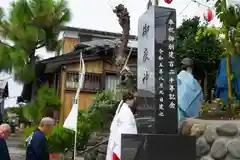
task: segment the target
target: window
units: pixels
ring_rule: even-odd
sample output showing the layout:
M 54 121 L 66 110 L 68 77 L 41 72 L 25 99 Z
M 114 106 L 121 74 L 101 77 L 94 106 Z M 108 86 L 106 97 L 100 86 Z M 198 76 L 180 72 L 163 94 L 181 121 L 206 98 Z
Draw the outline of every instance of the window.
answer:
M 83 86 L 83 90 L 88 90 L 97 91 L 101 89 L 101 74 L 93 73 L 87 73 L 86 72 Z M 67 73 L 66 86 L 67 89 L 77 89 L 78 87 L 79 73 Z
M 120 83 L 120 77 L 115 74 L 106 74 L 105 85 L 105 89 L 108 90 L 115 90 Z

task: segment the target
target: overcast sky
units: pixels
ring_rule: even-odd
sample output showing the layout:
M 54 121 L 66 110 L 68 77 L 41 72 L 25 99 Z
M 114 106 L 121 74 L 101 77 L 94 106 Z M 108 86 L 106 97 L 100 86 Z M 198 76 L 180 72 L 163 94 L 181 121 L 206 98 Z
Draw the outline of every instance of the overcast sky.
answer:
M 115 15 L 112 11 L 113 7 L 114 6 L 122 2 L 128 9 L 131 17 L 131 34 L 137 34 L 137 27 L 138 19 L 141 14 L 146 11 L 146 7 L 148 0 L 68 0 L 68 5 L 71 10 L 72 14 L 72 18 L 68 26 L 91 29 L 106 31 L 115 32 L 121 32 L 121 29 L 118 23 L 118 21 Z M 165 4 L 164 0 L 160 0 L 159 3 L 160 6 L 175 8 L 177 12 L 177 25 L 180 25 L 184 18 L 190 18 L 194 16 L 200 16 L 203 21 L 203 13 L 206 11 L 207 7 L 199 5 L 191 0 L 175 0 L 170 4 Z M 16 83 L 10 78 L 9 83 L 10 97 L 19 96 L 21 93 L 22 86 Z M 9 5 L 12 0 L 0 0 L 0 7 L 4 8 L 6 12 L 9 10 Z M 13 106 L 16 102 L 16 98 L 10 98 L 6 100 L 5 105 L 6 107 Z M 47 53 L 43 48 L 37 52 L 43 58 L 47 58 L 52 55 Z M 198 0 L 198 2 L 203 3 L 211 7 L 213 4 L 206 4 L 205 0 Z M 217 20 L 215 17 L 211 23 L 214 25 L 218 24 Z M 0 79 L 4 79 L 9 77 L 9 75 L 0 75 Z

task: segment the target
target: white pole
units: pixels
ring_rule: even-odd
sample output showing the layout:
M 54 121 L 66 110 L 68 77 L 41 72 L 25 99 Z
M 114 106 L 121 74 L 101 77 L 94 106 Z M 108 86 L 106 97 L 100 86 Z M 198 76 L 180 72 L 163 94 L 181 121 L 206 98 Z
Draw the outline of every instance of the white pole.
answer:
M 76 160 L 76 151 L 77 137 L 77 129 L 75 132 L 74 145 L 74 160 Z
M 75 99 L 77 102 L 78 105 L 79 98 L 80 88 L 81 90 L 80 86 L 81 80 L 81 76 L 85 76 L 80 74 L 81 72 L 82 69 L 83 71 L 83 66 L 80 65 L 82 65 L 81 60 L 82 62 L 82 52 L 80 53 L 79 62 L 79 85 L 78 83 L 79 86 L 76 93 L 75 98 Z M 76 152 L 77 138 L 77 126 L 76 128 L 74 140 L 74 160 L 76 160 Z

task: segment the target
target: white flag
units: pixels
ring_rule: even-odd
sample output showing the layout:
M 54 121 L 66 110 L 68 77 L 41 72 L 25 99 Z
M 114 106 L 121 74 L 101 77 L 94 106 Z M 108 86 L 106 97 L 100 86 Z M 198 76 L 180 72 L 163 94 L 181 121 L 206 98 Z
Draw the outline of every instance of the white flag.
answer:
M 77 104 L 73 104 L 72 108 L 68 116 L 64 122 L 63 127 L 74 131 L 76 132 L 77 128 L 77 124 L 78 112 L 78 102 Z
M 137 134 L 137 128 L 134 116 L 131 110 L 127 104 L 121 101 L 119 105 L 113 120 L 111 126 L 110 130 L 110 134 L 108 144 L 106 160 L 120 160 L 121 158 L 121 135 L 124 134 Z
M 240 0 L 226 0 L 226 4 L 228 9 L 230 6 L 234 6 L 235 7 L 240 5 Z
M 80 55 L 79 75 L 79 82 L 77 91 L 75 96 L 73 105 L 71 110 L 68 116 L 64 122 L 63 127 L 74 131 L 76 132 L 77 131 L 77 127 L 78 111 L 78 105 L 79 97 L 78 99 L 81 88 L 82 89 L 84 81 L 85 73 L 85 64 L 82 56 L 82 52 Z M 82 72 L 80 72 L 80 69 L 82 65 Z

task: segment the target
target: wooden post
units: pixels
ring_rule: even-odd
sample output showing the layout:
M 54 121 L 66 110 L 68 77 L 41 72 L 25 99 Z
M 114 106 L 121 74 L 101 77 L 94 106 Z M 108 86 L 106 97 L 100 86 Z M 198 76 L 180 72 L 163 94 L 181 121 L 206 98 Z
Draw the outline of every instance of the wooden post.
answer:
M 66 72 L 64 67 L 61 71 L 61 75 L 60 78 L 61 76 L 60 83 L 61 81 L 60 86 L 61 86 L 60 91 L 61 103 L 62 107 L 60 109 L 60 121 L 58 121 L 62 124 L 63 124 L 65 116 L 64 118 L 64 111 L 65 113 L 64 106 L 65 108 L 64 102 L 65 96 L 65 92 L 66 76 Z
M 226 57 L 226 66 L 227 72 L 228 88 L 228 109 L 227 113 L 228 111 L 228 116 L 232 118 L 234 116 L 234 112 L 232 106 L 232 78 L 231 65 L 231 61 L 230 57 L 231 59 L 229 52 Z
M 229 53 L 226 57 L 226 66 L 227 72 L 228 86 L 228 99 L 230 103 L 232 100 L 232 83 L 231 78 L 232 80 L 231 67 L 231 61 Z

